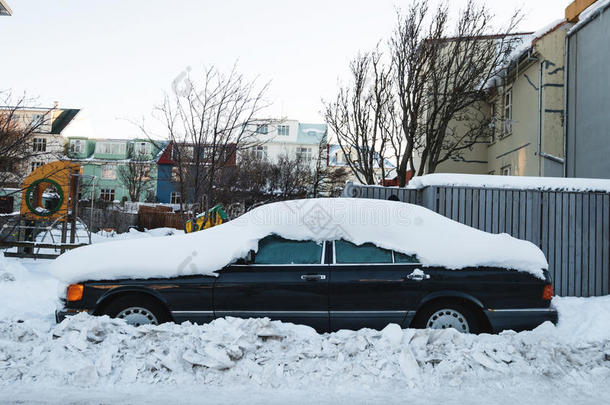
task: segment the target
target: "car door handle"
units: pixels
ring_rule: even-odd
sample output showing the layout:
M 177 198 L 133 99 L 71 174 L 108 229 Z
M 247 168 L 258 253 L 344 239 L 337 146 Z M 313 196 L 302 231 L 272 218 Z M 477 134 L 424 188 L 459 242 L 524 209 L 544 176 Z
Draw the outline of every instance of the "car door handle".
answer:
M 430 279 L 430 275 L 429 275 L 425 273 L 420 269 L 414 269 L 413 272 L 407 275 L 406 278 L 410 280 L 417 281 L 422 281 L 426 279 Z
M 318 274 L 304 274 L 306 275 L 301 275 L 301 279 L 307 281 L 311 281 L 324 280 L 326 279 L 326 275 Z

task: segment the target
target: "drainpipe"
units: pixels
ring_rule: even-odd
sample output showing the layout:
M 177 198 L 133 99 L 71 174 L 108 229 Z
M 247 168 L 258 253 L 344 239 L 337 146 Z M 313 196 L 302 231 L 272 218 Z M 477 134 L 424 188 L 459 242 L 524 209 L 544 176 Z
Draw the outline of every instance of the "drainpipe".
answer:
M 563 134 L 563 159 L 564 157 L 563 171 L 564 177 L 568 177 L 568 138 L 567 140 L 568 132 L 568 101 L 569 89 L 568 91 L 569 83 L 569 37 L 567 34 L 565 37 L 565 45 L 564 68 L 564 111 Z
M 543 61 L 539 61 L 539 75 L 538 98 L 538 145 L 537 149 L 538 155 L 538 164 L 539 168 L 538 172 L 538 176 L 541 176 L 542 172 L 542 87 L 543 83 L 542 82 L 542 77 Z

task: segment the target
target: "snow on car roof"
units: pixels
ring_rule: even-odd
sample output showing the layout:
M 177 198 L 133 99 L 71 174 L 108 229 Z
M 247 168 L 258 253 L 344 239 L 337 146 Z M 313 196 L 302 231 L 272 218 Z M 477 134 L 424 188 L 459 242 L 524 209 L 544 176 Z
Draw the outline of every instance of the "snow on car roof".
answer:
M 109 279 L 170 277 L 199 274 L 214 275 L 216 271 L 246 255 L 249 250 L 257 250 L 259 240 L 273 233 L 287 239 L 321 241 L 344 239 L 358 245 L 369 242 L 386 249 L 390 249 L 407 254 L 416 254 L 423 266 L 441 266 L 451 269 L 479 266 L 491 266 L 528 272 L 539 278 L 544 278 L 542 269 L 548 269 L 548 264 L 542 251 L 532 243 L 514 238 L 507 234 L 490 234 L 456 222 L 423 207 L 394 201 L 342 198 L 326 198 L 283 201 L 260 206 L 229 222 L 206 230 L 189 234 L 145 239 L 133 239 L 77 248 L 60 256 L 52 265 L 52 273 L 65 282 Z

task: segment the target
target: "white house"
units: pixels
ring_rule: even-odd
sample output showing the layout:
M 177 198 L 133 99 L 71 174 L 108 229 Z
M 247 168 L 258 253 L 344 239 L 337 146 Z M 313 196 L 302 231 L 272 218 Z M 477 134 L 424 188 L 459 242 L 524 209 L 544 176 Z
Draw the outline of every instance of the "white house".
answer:
M 280 156 L 288 156 L 292 158 L 299 156 L 306 161 L 314 162 L 318 155 L 320 146 L 325 147 L 326 143 L 327 124 L 321 124 L 301 123 L 296 120 L 284 120 L 276 123 L 261 123 L 255 128 L 257 141 L 261 144 L 252 147 L 257 157 L 271 161 L 276 163 Z

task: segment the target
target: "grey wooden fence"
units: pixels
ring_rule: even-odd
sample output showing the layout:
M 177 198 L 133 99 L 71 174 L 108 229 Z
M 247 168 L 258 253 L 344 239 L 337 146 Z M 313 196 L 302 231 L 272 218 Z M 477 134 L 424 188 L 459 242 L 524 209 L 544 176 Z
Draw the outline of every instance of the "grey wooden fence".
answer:
M 515 237 L 528 240 L 540 247 L 547 257 L 550 272 L 553 278 L 556 294 L 564 296 L 597 296 L 610 294 L 610 194 L 594 192 L 574 192 L 458 187 L 442 187 L 432 186 L 421 189 L 407 189 L 356 185 L 348 183 L 342 195 L 347 197 L 386 199 L 393 195 L 402 201 L 421 205 L 459 222 L 491 233 L 507 233 Z

